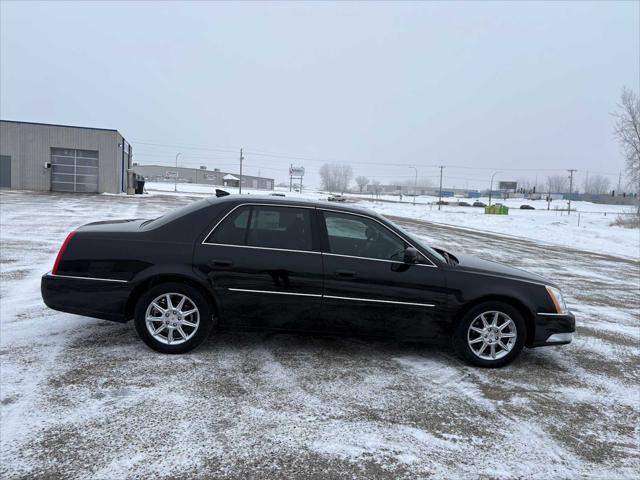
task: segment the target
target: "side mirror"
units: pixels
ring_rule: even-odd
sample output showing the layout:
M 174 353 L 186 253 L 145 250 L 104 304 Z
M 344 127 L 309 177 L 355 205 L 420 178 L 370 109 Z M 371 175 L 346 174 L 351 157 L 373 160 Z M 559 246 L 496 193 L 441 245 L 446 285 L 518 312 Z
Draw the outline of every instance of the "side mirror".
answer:
M 418 252 L 415 248 L 411 247 L 407 247 L 404 252 L 404 263 L 413 264 L 417 263 L 418 261 Z

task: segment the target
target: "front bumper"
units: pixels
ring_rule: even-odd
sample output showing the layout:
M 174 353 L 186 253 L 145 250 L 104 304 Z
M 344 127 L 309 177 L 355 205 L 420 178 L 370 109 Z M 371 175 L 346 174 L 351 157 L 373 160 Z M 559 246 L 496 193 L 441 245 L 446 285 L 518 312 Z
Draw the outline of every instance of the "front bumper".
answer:
M 533 337 L 527 345 L 529 347 L 535 347 L 553 345 L 563 345 L 571 342 L 575 331 L 575 316 L 570 311 L 566 314 L 552 314 L 538 313 L 535 318 L 535 332 Z

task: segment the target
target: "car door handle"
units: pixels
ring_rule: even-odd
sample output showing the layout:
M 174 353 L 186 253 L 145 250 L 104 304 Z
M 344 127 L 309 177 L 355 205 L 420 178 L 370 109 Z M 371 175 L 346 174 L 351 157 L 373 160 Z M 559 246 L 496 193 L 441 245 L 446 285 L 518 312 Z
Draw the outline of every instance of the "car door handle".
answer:
M 233 261 L 228 259 L 211 259 L 211 264 L 215 266 L 228 267 L 233 265 Z
M 345 277 L 352 278 L 356 276 L 356 272 L 355 271 L 347 270 L 336 270 L 335 273 L 335 275 L 341 277 Z

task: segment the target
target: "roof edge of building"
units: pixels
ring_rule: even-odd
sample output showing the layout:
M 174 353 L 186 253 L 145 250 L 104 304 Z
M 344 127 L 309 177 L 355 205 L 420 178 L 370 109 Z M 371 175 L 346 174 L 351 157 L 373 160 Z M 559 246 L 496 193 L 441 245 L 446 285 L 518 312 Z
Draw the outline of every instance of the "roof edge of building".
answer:
M 104 128 L 98 127 L 90 127 L 73 125 L 61 124 L 56 124 L 39 122 L 21 121 L 16 120 L 0 119 L 0 122 L 15 123 L 19 124 L 36 125 L 53 127 L 70 128 L 74 128 L 88 130 L 96 130 L 113 132 L 120 133 L 117 129 Z

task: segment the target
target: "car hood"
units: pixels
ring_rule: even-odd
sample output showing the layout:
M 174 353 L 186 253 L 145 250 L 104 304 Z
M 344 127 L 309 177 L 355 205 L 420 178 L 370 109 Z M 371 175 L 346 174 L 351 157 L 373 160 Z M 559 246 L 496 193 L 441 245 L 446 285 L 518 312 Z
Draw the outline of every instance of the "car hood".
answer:
M 471 271 L 477 273 L 481 273 L 489 275 L 505 277 L 549 285 L 555 285 L 543 277 L 518 268 L 513 267 L 496 262 L 486 260 L 469 255 L 459 254 L 454 255 L 459 262 L 456 268 L 467 271 Z

